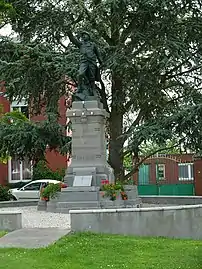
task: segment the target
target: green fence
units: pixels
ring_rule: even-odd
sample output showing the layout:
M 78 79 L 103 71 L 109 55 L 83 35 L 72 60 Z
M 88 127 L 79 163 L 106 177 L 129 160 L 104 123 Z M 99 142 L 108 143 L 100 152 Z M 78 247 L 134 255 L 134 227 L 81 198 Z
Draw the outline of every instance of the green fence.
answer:
M 191 195 L 190 196 L 194 195 L 194 184 L 174 184 L 156 185 L 150 184 L 152 185 L 138 185 L 138 191 L 139 195 L 166 195 L 187 196 Z
M 160 170 L 155 169 L 159 167 L 160 166 L 155 163 L 154 163 L 152 167 L 152 169 L 150 164 L 145 164 L 140 167 L 138 175 L 138 187 L 139 195 L 174 195 L 178 196 L 179 195 L 183 196 L 194 195 L 195 191 L 194 190 L 194 184 L 193 180 L 190 182 L 182 181 L 178 180 L 179 174 L 177 174 L 178 170 L 174 170 L 177 168 L 174 166 L 169 167 L 170 171 L 169 172 L 169 177 L 163 178 L 165 175 L 165 168 Z M 190 168 L 184 171 L 187 172 L 183 175 L 181 170 L 179 169 L 181 177 L 187 177 L 188 175 L 188 171 L 190 171 L 190 176 L 192 176 L 193 172 Z M 162 168 L 161 164 L 160 168 Z

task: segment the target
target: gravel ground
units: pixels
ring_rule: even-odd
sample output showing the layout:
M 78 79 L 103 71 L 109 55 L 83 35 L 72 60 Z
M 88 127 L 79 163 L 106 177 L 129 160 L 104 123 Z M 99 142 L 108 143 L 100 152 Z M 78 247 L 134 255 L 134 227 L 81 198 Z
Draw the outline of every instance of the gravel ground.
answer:
M 37 207 L 33 206 L 29 206 L 31 207 L 22 207 L 14 208 L 16 207 L 8 208 L 0 208 L 0 212 L 20 212 L 22 213 L 23 221 L 23 228 L 49 228 L 53 227 L 66 228 L 70 229 L 70 221 L 69 214 L 52 213 L 41 211 L 37 211 Z M 154 204 L 148 204 L 144 203 L 142 206 L 143 208 L 152 207 L 153 207 L 174 206 L 172 205 L 166 205 L 160 204 L 162 205 Z
M 30 206 L 32 207 L 4 208 L 0 208 L 0 212 L 20 212 L 22 213 L 23 221 L 23 228 L 47 228 L 51 227 L 70 228 L 70 221 L 69 214 L 52 213 L 41 211 L 37 211 L 37 207 L 33 206 L 35 207 Z

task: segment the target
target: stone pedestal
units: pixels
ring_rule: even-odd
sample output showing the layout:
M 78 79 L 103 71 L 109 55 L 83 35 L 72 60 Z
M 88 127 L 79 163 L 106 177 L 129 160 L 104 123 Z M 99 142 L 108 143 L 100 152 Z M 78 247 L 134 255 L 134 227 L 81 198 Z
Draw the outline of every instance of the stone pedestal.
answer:
M 102 197 L 102 192 L 100 192 L 100 187 L 93 186 L 89 187 L 68 187 L 66 190 L 59 193 L 56 198 L 50 200 L 47 204 L 47 212 L 64 213 L 69 213 L 69 210 L 74 209 L 87 209 L 110 208 L 122 208 L 141 207 L 142 202 L 138 195 L 137 190 L 137 186 L 133 186 L 127 187 L 126 186 L 125 191 L 128 197 L 128 200 L 122 200 L 120 196 L 114 201 L 112 201 L 107 197 Z
M 75 178 L 86 176 L 86 180 L 91 178 L 91 183 L 85 183 L 81 186 L 100 186 L 102 180 L 109 180 L 109 182 L 114 182 L 113 169 L 108 165 L 107 160 L 106 148 L 107 146 L 105 136 L 105 125 L 108 114 L 103 108 L 102 104 L 97 101 L 84 101 L 82 102 L 73 102 L 72 109 L 67 113 L 67 117 L 71 119 L 72 125 L 72 162 L 70 166 L 67 170 L 67 173 L 64 180 L 69 186 L 74 186 Z
M 113 202 L 108 199 L 102 199 L 100 192 L 100 188 L 102 180 L 108 180 L 110 184 L 114 182 L 114 177 L 112 169 L 107 162 L 107 146 L 105 137 L 106 129 L 105 125 L 108 114 L 103 108 L 102 104 L 97 101 L 88 101 L 82 102 L 74 102 L 71 110 L 67 112 L 67 117 L 71 120 L 73 129 L 72 130 L 72 162 L 67 171 L 64 181 L 69 187 L 62 190 L 55 199 L 48 202 L 47 211 L 52 212 L 68 213 L 70 209 L 106 208 L 117 207 L 136 207 L 141 203 L 141 199 L 138 198 L 137 191 L 137 187 L 127 190 L 129 199 L 126 201 L 121 200 Z

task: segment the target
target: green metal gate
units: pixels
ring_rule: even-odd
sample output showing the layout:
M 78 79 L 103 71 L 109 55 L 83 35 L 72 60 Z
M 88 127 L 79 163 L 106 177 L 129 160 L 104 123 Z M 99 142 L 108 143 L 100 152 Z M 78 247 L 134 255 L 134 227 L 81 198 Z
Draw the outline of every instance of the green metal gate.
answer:
M 169 161 L 164 163 L 163 164 L 161 159 L 157 159 L 151 163 L 144 164 L 139 168 L 138 177 L 138 189 L 139 195 L 174 195 L 178 196 L 180 195 L 184 196 L 189 195 L 194 195 L 194 187 L 193 168 L 193 164 L 189 163 L 173 163 Z

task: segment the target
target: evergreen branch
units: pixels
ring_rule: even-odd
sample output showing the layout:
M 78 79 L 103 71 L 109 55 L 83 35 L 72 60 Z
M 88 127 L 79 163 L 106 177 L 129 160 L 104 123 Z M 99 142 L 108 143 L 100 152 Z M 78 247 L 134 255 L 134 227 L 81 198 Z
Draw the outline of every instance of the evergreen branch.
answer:
M 141 109 L 138 114 L 138 115 L 131 125 L 130 126 L 128 130 L 120 136 L 123 137 L 124 137 L 124 141 L 126 141 L 126 140 L 131 133 L 134 128 L 134 127 L 138 125 L 142 119 L 144 115 L 144 111 L 145 110 Z
M 68 47 L 63 44 L 60 39 L 57 39 L 57 41 L 59 44 L 60 45 L 61 45 L 66 51 Z
M 166 78 L 167 80 L 167 76 L 172 73 L 176 71 L 181 67 L 187 63 L 193 56 L 195 56 L 198 51 L 198 49 L 196 52 L 192 54 L 193 55 L 189 57 L 183 61 L 178 65 L 176 66 L 172 69 L 166 72 L 162 77 Z
M 134 17 L 126 29 L 124 29 L 121 35 L 120 40 L 121 43 L 124 43 L 128 37 L 134 29 L 135 24 L 136 20 L 136 17 Z
M 202 68 L 200 67 L 202 66 L 194 66 L 196 67 L 192 67 L 191 69 L 183 71 L 184 72 L 176 73 L 178 74 L 168 76 L 166 79 L 171 79 L 175 77 L 184 75 L 185 74 L 189 73 L 193 71 L 195 71 Z
M 112 40 L 108 35 L 106 32 L 107 31 L 103 31 L 102 26 L 101 28 L 99 24 L 97 24 L 96 20 L 92 17 L 89 11 L 84 7 L 86 14 L 88 17 L 88 18 L 92 25 L 97 31 L 104 39 L 109 45 L 112 45 Z M 102 32 L 101 30 L 102 29 Z
M 128 111 L 132 105 L 134 103 L 132 99 L 128 101 L 124 107 L 125 111 L 125 112 L 129 112 Z

